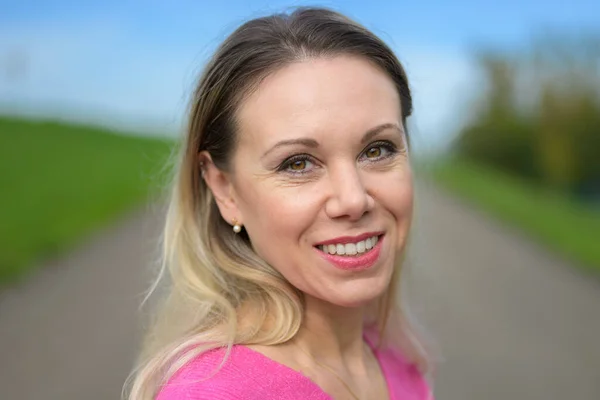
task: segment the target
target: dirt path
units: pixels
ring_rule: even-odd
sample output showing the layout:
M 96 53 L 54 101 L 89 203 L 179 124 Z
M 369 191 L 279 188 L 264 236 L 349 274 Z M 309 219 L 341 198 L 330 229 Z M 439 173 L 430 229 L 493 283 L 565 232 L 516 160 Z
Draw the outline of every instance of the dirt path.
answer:
M 426 184 L 419 189 L 413 251 L 411 255 L 410 290 L 413 298 L 413 309 L 439 343 L 444 359 L 439 368 L 436 383 L 437 398 L 442 400 L 567 399 L 600 399 L 600 280 L 581 275 L 556 257 L 541 250 L 510 230 L 496 224 Z M 146 210 L 137 213 L 102 233 L 73 253 L 50 263 L 28 281 L 0 294 L 0 386 L 3 398 L 14 400 L 96 400 L 118 399 L 122 384 L 131 367 L 139 337 L 137 308 L 150 279 L 149 267 L 156 255 L 155 239 L 161 222 L 155 211 Z
M 139 338 L 138 307 L 149 282 L 149 266 L 156 253 L 155 237 L 159 229 L 159 219 L 156 212 L 145 210 L 130 216 L 116 225 L 97 235 L 70 255 L 50 262 L 28 281 L 12 290 L 0 293 L 0 398 L 9 400 L 106 400 L 119 399 L 121 387 L 132 366 Z
M 492 222 L 485 216 L 463 205 L 430 186 L 422 185 L 417 202 L 419 206 L 411 278 L 415 308 L 429 330 L 436 337 L 445 359 L 440 363 L 436 386 L 439 399 L 457 400 L 466 399 L 516 399 L 533 400 L 600 399 L 600 279 L 585 276 L 556 256 L 533 244 L 515 231 Z

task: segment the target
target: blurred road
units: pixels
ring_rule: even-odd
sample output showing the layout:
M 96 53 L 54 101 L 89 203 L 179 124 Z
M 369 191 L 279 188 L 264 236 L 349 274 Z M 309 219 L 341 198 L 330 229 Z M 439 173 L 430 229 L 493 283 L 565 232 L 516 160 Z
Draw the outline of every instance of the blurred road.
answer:
M 437 342 L 443 357 L 438 369 L 435 387 L 438 400 L 571 399 L 600 399 L 600 280 L 584 276 L 564 262 L 542 250 L 508 228 L 500 226 L 427 184 L 420 184 L 417 200 L 418 207 L 407 279 L 414 312 Z M 157 211 L 146 210 L 134 214 L 114 227 L 101 233 L 73 253 L 50 263 L 28 281 L 0 294 L 0 397 L 12 400 L 96 400 L 118 399 L 122 384 L 131 367 L 139 338 L 137 307 L 150 280 L 149 268 L 157 254 L 155 240 L 161 226 Z
M 484 215 L 426 184 L 421 184 L 418 192 L 413 253 L 408 277 L 413 309 L 429 333 L 437 340 L 443 359 L 439 366 L 435 387 L 438 400 L 512 399 L 535 400 L 600 399 L 600 279 L 585 275 L 554 255 L 535 245 L 516 231 L 493 222 Z
M 28 281 L 10 290 L 0 293 L 0 399 L 12 400 L 116 400 L 120 398 L 121 388 L 132 367 L 141 333 L 138 308 L 151 279 L 150 266 L 157 254 L 156 237 L 161 222 L 157 212 L 147 209 L 130 216 L 116 225 L 99 233 L 73 253 L 50 262 Z

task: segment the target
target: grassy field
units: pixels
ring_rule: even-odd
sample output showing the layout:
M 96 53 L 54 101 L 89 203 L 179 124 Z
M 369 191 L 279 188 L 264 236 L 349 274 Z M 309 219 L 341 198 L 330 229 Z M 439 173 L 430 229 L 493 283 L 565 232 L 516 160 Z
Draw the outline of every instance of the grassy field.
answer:
M 537 188 L 519 179 L 480 165 L 461 160 L 453 160 L 437 164 L 429 168 L 435 180 L 441 185 L 494 216 L 521 229 L 543 243 L 574 261 L 585 269 L 600 273 L 600 208 L 584 205 L 564 196 Z
M 143 138 L 112 133 L 98 128 L 70 125 L 53 122 L 39 122 L 0 116 L 0 186 L 2 190 L 0 201 L 0 284 L 18 277 L 35 265 L 38 259 L 65 250 L 86 235 L 115 218 L 121 213 L 140 203 L 162 185 L 161 174 L 173 143 L 165 139 Z

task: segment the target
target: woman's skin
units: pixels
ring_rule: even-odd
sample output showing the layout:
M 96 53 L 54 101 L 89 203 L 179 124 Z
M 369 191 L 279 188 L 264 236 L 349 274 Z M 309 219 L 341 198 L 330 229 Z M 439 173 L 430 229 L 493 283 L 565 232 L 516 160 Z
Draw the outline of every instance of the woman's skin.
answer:
M 412 218 L 413 185 L 405 134 L 403 130 L 399 95 L 393 81 L 379 68 L 362 58 L 350 56 L 309 59 L 289 65 L 268 76 L 242 104 L 238 112 L 238 140 L 230 173 L 217 170 L 207 153 L 200 154 L 206 166 L 205 179 L 215 196 L 222 215 L 229 222 L 236 220 L 244 225 L 256 252 L 305 295 L 305 317 L 298 335 L 292 342 L 277 346 L 249 346 L 257 351 L 308 376 L 336 399 L 353 398 L 335 376 L 315 363 L 314 359 L 332 368 L 362 399 L 388 399 L 386 385 L 375 358 L 363 341 L 364 308 L 387 289 L 398 256 L 404 249 Z M 345 252 L 364 251 L 357 255 L 328 255 L 317 245 L 332 241 L 337 252 L 340 243 Z M 359 241 L 362 234 L 379 237 L 377 243 L 365 241 L 355 249 L 342 244 Z M 305 355 L 297 346 L 306 350 L 312 357 Z

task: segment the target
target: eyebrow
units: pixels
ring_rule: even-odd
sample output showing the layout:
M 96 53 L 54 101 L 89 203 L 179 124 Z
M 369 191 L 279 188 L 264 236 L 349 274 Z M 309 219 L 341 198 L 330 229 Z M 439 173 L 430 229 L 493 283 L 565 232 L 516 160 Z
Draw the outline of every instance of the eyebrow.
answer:
M 403 135 L 404 131 L 399 125 L 395 123 L 386 123 L 375 127 L 367 131 L 361 140 L 361 144 L 364 144 L 370 140 L 381 132 L 388 129 L 392 129 L 396 130 Z
M 270 153 L 278 148 L 287 146 L 300 145 L 311 148 L 318 148 L 319 144 L 316 140 L 308 138 L 300 138 L 294 139 L 284 140 L 277 143 L 264 153 L 261 158 L 264 158 Z M 361 140 L 361 144 L 364 144 L 370 140 L 381 132 L 388 129 L 393 129 L 397 131 L 402 134 L 404 133 L 403 129 L 396 123 L 385 123 L 370 129 L 366 132 Z

